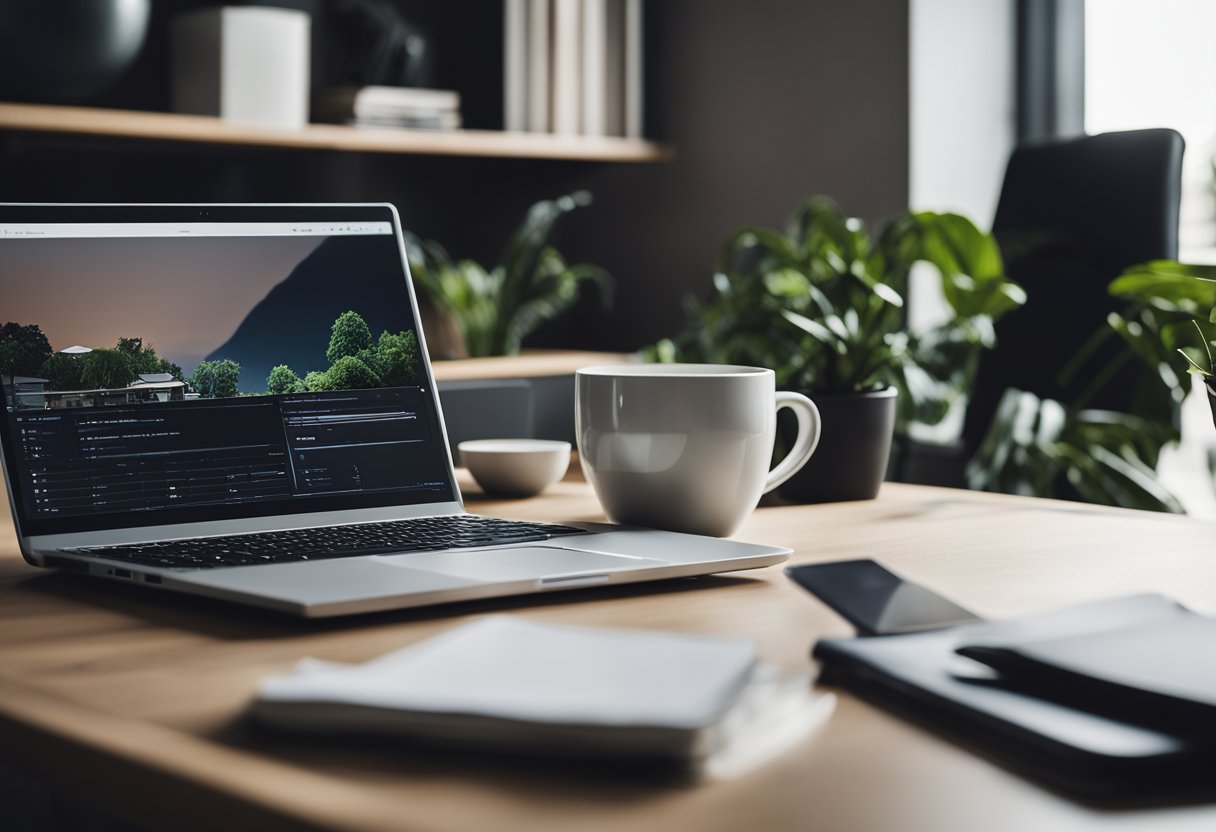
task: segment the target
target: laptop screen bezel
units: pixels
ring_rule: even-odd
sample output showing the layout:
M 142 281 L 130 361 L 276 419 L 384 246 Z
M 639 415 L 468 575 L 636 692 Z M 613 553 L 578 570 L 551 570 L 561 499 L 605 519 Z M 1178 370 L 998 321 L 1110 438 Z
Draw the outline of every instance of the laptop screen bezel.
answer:
M 313 204 L 34 204 L 0 203 L 0 223 L 264 223 L 390 222 L 399 253 L 406 290 L 416 329 L 427 388 L 436 422 L 449 489 L 447 494 L 437 493 L 437 499 L 422 502 L 408 501 L 408 492 L 392 491 L 303 499 L 298 507 L 284 508 L 285 500 L 270 504 L 213 505 L 151 511 L 137 523 L 131 522 L 132 514 L 104 514 L 58 518 L 35 518 L 25 515 L 21 480 L 7 417 L 0 427 L 0 446 L 14 519 L 20 538 L 74 536 L 102 531 L 107 541 L 122 537 L 121 531 L 130 530 L 132 539 L 163 536 L 166 528 L 180 527 L 193 529 L 222 523 L 225 531 L 267 527 L 266 521 L 281 517 L 305 525 L 309 516 L 326 517 L 330 523 L 336 515 L 358 521 L 360 512 L 382 519 L 388 510 L 400 506 L 403 516 L 463 510 L 437 390 L 424 335 L 396 208 L 389 203 Z

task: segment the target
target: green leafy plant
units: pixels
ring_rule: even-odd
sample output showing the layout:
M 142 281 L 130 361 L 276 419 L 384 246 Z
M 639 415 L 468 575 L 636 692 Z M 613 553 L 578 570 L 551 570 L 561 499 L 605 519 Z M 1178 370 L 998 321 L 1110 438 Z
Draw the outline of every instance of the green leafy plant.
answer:
M 1005 276 L 996 241 L 961 215 L 920 212 L 901 213 L 873 237 L 859 219 L 848 217 L 832 200 L 822 196 L 810 198 L 792 215 L 785 232 L 748 226 L 732 234 L 722 249 L 708 302 L 687 301 L 687 325 L 681 333 L 646 350 L 649 360 L 751 364 L 774 369 L 779 387 L 826 392 L 860 392 L 894 386 L 900 390 L 900 425 L 937 424 L 965 396 L 975 372 L 979 351 L 995 344 L 994 321 L 1025 302 L 1024 291 Z M 907 332 L 904 305 L 911 269 L 920 261 L 936 269 L 949 312 L 948 320 L 917 334 Z
M 1183 511 L 1179 500 L 1158 482 L 1155 469 L 1163 447 L 1180 439 L 1175 413 L 1190 389 L 1185 370 L 1202 376 L 1212 390 L 1212 324 L 1216 322 L 1216 267 L 1189 265 L 1161 259 L 1129 267 L 1109 285 L 1110 293 L 1127 301 L 1125 309 L 1110 314 L 1105 325 L 1062 370 L 1062 380 L 1072 380 L 1093 355 L 1103 356 L 1102 369 L 1085 379 L 1076 398 L 1068 405 L 1018 390 L 1007 390 L 983 444 L 968 468 L 972 487 L 1045 496 L 1057 495 L 1057 484 L 1064 480 L 1079 496 L 1088 501 L 1150 510 Z M 1090 409 L 1087 404 L 1128 363 L 1140 368 L 1133 381 L 1128 412 Z
M 1060 496 L 1059 483 L 1066 482 L 1080 499 L 1095 503 L 1148 510 L 1182 512 L 1178 499 L 1158 482 L 1154 468 L 1162 446 L 1178 438 L 1177 429 L 1168 421 L 1108 410 L 1070 409 L 1054 399 L 1044 399 L 1025 391 L 1010 388 L 1002 397 L 985 438 L 967 468 L 968 484 L 975 489 L 1034 496 Z
M 518 353 L 523 339 L 544 323 L 560 316 L 577 301 L 583 282 L 597 283 L 603 302 L 610 302 L 611 283 L 606 271 L 588 264 L 569 265 L 557 250 L 546 243 L 555 224 L 564 215 L 591 202 L 587 192 L 579 192 L 550 201 L 541 201 L 532 206 L 509 242 L 499 264 L 490 270 L 471 260 L 454 261 L 442 247 L 434 241 L 423 242 L 406 233 L 406 249 L 414 281 L 426 299 L 438 309 L 454 316 L 469 356 L 509 355 Z
M 1209 388 L 1216 374 L 1216 364 L 1213 360 L 1213 348 L 1216 344 L 1212 325 L 1216 325 L 1216 266 L 1194 265 L 1165 260 L 1159 260 L 1137 265 L 1127 270 L 1110 285 L 1111 294 L 1131 299 L 1143 325 L 1135 330 L 1128 321 L 1112 321 L 1112 325 L 1141 358 L 1161 364 L 1162 351 L 1178 353 L 1185 359 L 1188 372 L 1201 376 Z M 1162 377 L 1173 388 L 1178 388 L 1177 375 Z

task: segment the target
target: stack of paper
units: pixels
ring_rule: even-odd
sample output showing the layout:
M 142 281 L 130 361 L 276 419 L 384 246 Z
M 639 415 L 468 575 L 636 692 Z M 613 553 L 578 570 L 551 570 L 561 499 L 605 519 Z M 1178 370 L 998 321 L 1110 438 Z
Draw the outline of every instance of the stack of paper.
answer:
M 368 85 L 360 87 L 332 87 L 321 90 L 313 96 L 311 113 L 314 120 L 365 126 L 420 129 L 456 129 L 461 126 L 460 97 L 456 91 L 416 88 Z
M 808 677 L 782 678 L 758 664 L 753 646 L 738 640 L 661 633 L 539 624 L 510 617 L 494 615 L 355 667 L 304 660 L 292 674 L 264 682 L 254 712 L 264 723 L 288 729 L 336 733 L 396 734 L 417 740 L 536 753 L 654 757 L 702 763 L 717 755 L 719 769 L 746 766 L 795 741 L 831 712 L 831 697 L 811 697 Z

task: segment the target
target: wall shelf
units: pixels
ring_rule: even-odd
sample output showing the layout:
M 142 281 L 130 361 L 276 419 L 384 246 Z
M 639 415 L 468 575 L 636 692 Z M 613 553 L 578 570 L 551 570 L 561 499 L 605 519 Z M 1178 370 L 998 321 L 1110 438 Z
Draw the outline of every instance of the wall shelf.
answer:
M 579 368 L 601 365 L 639 363 L 636 355 L 614 352 L 532 349 L 519 355 L 434 361 L 432 365 L 436 381 L 454 381 L 525 378 L 556 376 L 572 376 Z
M 152 112 L 34 104 L 0 103 L 0 132 L 32 132 L 98 136 L 163 141 L 350 152 L 642 163 L 664 162 L 673 156 L 669 146 L 637 139 L 473 130 L 442 131 L 371 128 L 315 124 L 298 129 L 281 129 L 229 123 L 213 117 Z

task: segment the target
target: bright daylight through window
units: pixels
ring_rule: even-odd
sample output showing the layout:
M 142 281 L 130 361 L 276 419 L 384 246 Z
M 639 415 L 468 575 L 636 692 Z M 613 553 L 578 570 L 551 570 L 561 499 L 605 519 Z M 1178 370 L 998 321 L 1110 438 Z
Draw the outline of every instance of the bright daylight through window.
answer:
M 1085 14 L 1085 131 L 1091 133 L 1168 126 L 1180 131 L 1186 141 L 1180 228 L 1180 258 L 1185 261 L 1216 262 L 1216 197 L 1212 163 L 1216 155 L 1216 48 L 1212 48 L 1216 27 L 1216 2 L 1203 0 L 1087 0 Z

